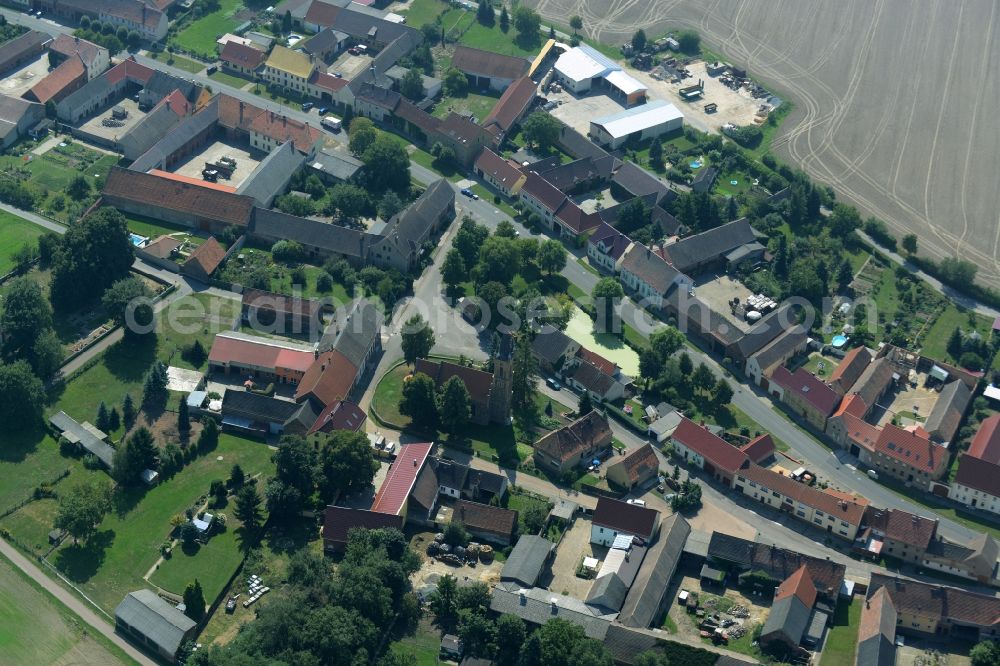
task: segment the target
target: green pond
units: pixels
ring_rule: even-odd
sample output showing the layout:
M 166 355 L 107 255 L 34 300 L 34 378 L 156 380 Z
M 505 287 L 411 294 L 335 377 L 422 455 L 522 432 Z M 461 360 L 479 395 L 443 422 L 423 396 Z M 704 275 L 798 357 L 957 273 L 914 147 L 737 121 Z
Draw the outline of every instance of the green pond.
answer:
M 594 334 L 594 323 L 586 313 L 578 307 L 574 307 L 573 314 L 565 332 L 568 336 L 585 347 L 616 363 L 624 374 L 633 377 L 639 377 L 639 356 L 632 348 L 627 346 L 621 339 L 611 334 Z

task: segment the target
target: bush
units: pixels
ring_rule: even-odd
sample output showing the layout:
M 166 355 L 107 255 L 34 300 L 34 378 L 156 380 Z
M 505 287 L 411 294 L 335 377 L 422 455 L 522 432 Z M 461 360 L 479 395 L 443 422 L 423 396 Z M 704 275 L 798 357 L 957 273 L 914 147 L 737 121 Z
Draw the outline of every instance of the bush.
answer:
M 875 218 L 869 218 L 863 225 L 863 231 L 867 234 L 877 243 L 881 246 L 893 252 L 897 252 L 897 241 L 890 233 L 884 222 Z
M 280 240 L 271 247 L 272 258 L 276 261 L 287 263 L 294 263 L 300 261 L 303 255 L 303 249 L 301 245 L 294 241 L 284 240 Z

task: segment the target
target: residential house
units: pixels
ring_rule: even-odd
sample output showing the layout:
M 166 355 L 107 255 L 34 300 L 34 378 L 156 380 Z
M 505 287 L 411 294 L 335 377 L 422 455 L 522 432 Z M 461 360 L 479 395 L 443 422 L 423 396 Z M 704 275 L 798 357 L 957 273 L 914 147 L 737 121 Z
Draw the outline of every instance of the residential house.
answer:
M 625 457 L 608 466 L 606 472 L 606 479 L 617 486 L 630 491 L 638 487 L 643 487 L 646 483 L 656 479 L 659 471 L 659 459 L 653 446 L 648 443 L 631 452 Z
M 63 61 L 46 76 L 21 96 L 30 101 L 45 104 L 51 101 L 55 103 L 82 87 L 87 81 L 87 70 L 82 60 L 78 55 Z
M 705 427 L 697 424 L 685 417 L 681 421 L 669 438 L 676 455 L 726 485 L 732 484 L 735 476 L 748 460 L 747 455 L 739 449 L 713 433 Z
M 855 551 L 862 555 L 871 557 L 888 556 L 909 563 L 919 564 L 930 546 L 937 538 L 938 521 L 895 509 L 881 509 L 869 506 L 866 510 L 864 518 L 865 527 L 858 534 L 855 541 Z
M 224 392 L 221 409 L 222 428 L 261 437 L 285 435 L 304 435 L 308 433 L 319 417 L 322 406 L 315 401 L 305 401 L 300 403 L 236 389 L 229 389 Z
M 309 346 L 274 338 L 257 337 L 237 331 L 222 331 L 215 336 L 208 358 L 209 373 L 218 372 L 228 376 L 234 374 L 254 379 L 261 383 L 272 383 L 297 385 L 315 360 L 315 354 Z
M 171 663 L 175 662 L 182 645 L 195 637 L 197 623 L 151 590 L 141 589 L 128 594 L 115 609 L 115 625 L 116 631 L 127 637 L 150 652 Z
M 613 274 L 619 274 L 625 253 L 633 246 L 633 241 L 606 222 L 600 225 L 587 239 L 587 253 L 591 263 Z
M 599 459 L 605 456 L 610 448 L 612 437 L 610 426 L 605 415 L 595 410 L 573 422 L 543 436 L 535 445 L 533 454 L 536 465 L 547 469 L 554 474 L 561 475 L 577 467 L 594 459 Z
M 733 486 L 735 490 L 772 508 L 788 513 L 818 529 L 850 541 L 854 540 L 862 524 L 867 502 L 830 491 L 820 490 L 782 474 L 748 461 L 735 475 Z
M 535 102 L 537 87 L 534 81 L 527 76 L 523 76 L 507 87 L 496 104 L 487 116 L 481 120 L 481 124 L 494 138 L 494 144 L 500 146 L 513 129 L 524 118 Z
M 507 558 L 502 569 L 500 577 L 501 582 L 512 582 L 527 587 L 535 586 L 552 557 L 556 546 L 548 539 L 535 535 L 522 535 Z
M 862 461 L 874 468 L 880 475 L 885 474 L 899 481 L 927 489 L 930 482 L 938 480 L 946 472 L 949 456 L 947 448 L 932 442 L 926 430 L 919 426 L 901 428 L 890 423 L 885 423 L 882 428 L 870 458 L 862 453 Z
M 801 418 L 820 432 L 825 430 L 827 419 L 835 410 L 840 402 L 840 398 L 834 390 L 811 373 L 801 367 L 790 373 L 786 368 L 780 366 L 772 372 L 768 386 L 768 391 L 783 402 L 794 415 Z
M 861 611 L 858 632 L 858 642 L 855 663 L 859 666 L 896 666 L 896 630 L 898 622 L 898 615 L 884 586 L 865 599 Z
M 488 184 L 506 197 L 511 198 L 517 195 L 526 179 L 525 174 L 519 170 L 515 164 L 501 157 L 488 148 L 484 148 L 474 163 L 474 172 Z
M 104 202 L 124 212 L 141 215 L 213 233 L 220 233 L 228 226 L 246 227 L 249 222 L 253 206 L 252 198 L 172 179 L 125 169 L 115 166 L 109 173 L 102 192 Z
M 272 332 L 287 335 L 313 334 L 322 324 L 322 305 L 319 301 L 273 293 L 251 288 L 245 288 L 242 294 L 241 307 L 241 319 L 255 330 Z
M 232 72 L 254 78 L 268 58 L 268 54 L 264 51 L 236 41 L 228 41 L 220 52 L 219 59 L 223 68 Z
M 805 331 L 800 327 L 783 331 L 775 340 L 751 356 L 746 362 L 745 373 L 756 384 L 760 386 L 764 378 L 769 378 L 776 368 L 783 365 L 794 356 L 805 349 L 808 339 Z
M 91 80 L 105 71 L 110 66 L 110 55 L 107 49 L 84 39 L 66 34 L 60 33 L 49 46 L 50 60 L 51 64 L 56 65 L 77 55 L 87 70 L 87 79 Z
M 427 142 L 432 145 L 437 142 L 452 148 L 455 154 L 456 162 L 469 169 L 483 148 L 491 143 L 492 137 L 487 131 L 470 119 L 452 111 L 437 127 L 435 132 L 428 136 Z
M 566 362 L 571 362 L 581 348 L 580 344 L 561 331 L 553 328 L 552 330 L 544 330 L 539 332 L 532 341 L 532 353 L 542 370 L 553 374 L 558 373 Z
M 37 59 L 53 41 L 52 37 L 46 33 L 33 30 L 29 30 L 20 35 L 0 44 L 0 72 L 7 73 Z
M 923 567 L 973 580 L 981 584 L 1000 586 L 1000 576 L 998 572 L 1000 553 L 1000 547 L 991 535 L 981 532 L 970 541 L 964 544 L 955 543 L 940 537 L 930 543 L 920 562 Z
M 869 366 L 873 359 L 871 352 L 865 346 L 860 346 L 849 351 L 832 372 L 828 381 L 828 385 L 841 396 L 845 396 L 860 378 L 865 369 Z
M 446 179 L 440 179 L 428 187 L 412 204 L 388 221 L 380 239 L 373 241 L 369 246 L 369 261 L 385 268 L 394 268 L 405 273 L 417 268 L 427 248 L 425 246 L 453 220 L 456 214 L 455 203 L 455 192 Z
M 357 404 L 348 400 L 343 400 L 328 405 L 322 410 L 310 429 L 308 434 L 319 432 L 329 433 L 340 430 L 346 430 L 352 432 L 364 432 L 364 427 L 367 416 L 364 410 Z
M 1000 614 L 1000 599 L 953 587 L 936 585 L 880 574 L 872 573 L 866 599 L 870 599 L 884 588 L 897 614 L 896 628 L 898 633 L 919 638 L 934 637 L 940 640 L 951 638 L 973 643 L 1000 637 L 1000 627 L 995 620 Z
M 590 543 L 608 548 L 619 535 L 630 536 L 648 544 L 652 543 L 658 532 L 660 520 L 659 512 L 653 509 L 601 496 L 593 513 Z
M 487 90 L 504 91 L 528 72 L 529 62 L 523 58 L 498 54 L 493 52 L 481 50 L 462 45 L 457 45 L 452 56 L 451 66 L 466 74 L 471 90 Z
M 657 308 L 662 308 L 667 296 L 674 288 L 683 289 L 690 284 L 690 280 L 664 259 L 660 254 L 641 244 L 633 243 L 624 252 L 620 265 L 620 281 L 627 290 L 638 297 L 640 304 L 645 304 Z
M 460 523 L 465 527 L 469 534 L 477 539 L 504 547 L 510 545 L 513 540 L 517 529 L 518 519 L 518 512 L 512 510 L 464 500 L 459 500 L 454 503 L 452 510 L 451 521 Z
M 346 549 L 350 531 L 354 529 L 361 529 L 365 530 L 374 529 L 403 529 L 403 518 L 398 515 L 338 506 L 327 506 L 325 510 L 322 531 L 324 550 L 328 552 L 343 553 Z
M 813 647 L 821 644 L 829 616 L 813 608 L 817 598 L 817 591 L 811 579 L 806 565 L 802 565 L 799 569 L 777 587 L 769 615 L 762 629 L 759 641 L 762 648 L 771 652 L 787 655 L 804 655 L 805 651 L 799 647 L 803 644 Z M 819 621 L 813 622 L 816 617 Z
M 0 95 L 0 147 L 8 148 L 22 137 L 27 135 L 29 131 L 45 118 L 45 110 L 44 105 L 4 95 Z
M 725 343 L 724 350 L 725 355 L 730 357 L 740 367 L 744 367 L 749 358 L 766 346 L 787 330 L 800 327 L 792 308 L 786 304 L 779 307 L 768 314 L 755 324 L 744 334 L 738 334 Z M 711 314 L 717 317 L 721 316 L 708 310 Z M 716 330 L 719 325 L 713 325 L 711 329 Z M 730 324 L 726 323 L 726 328 L 733 328 Z
M 324 140 L 324 133 L 319 129 L 312 126 L 307 122 L 303 122 L 272 112 L 262 112 L 257 115 L 250 124 L 250 142 L 253 147 L 268 153 L 274 150 L 286 142 L 291 141 L 295 149 L 301 153 L 310 157 L 314 156 Z
M 874 452 L 875 445 L 881 432 L 880 428 L 865 421 L 863 416 L 868 412 L 868 408 L 861 397 L 857 394 L 850 394 L 843 399 L 837 410 L 827 421 L 826 433 L 834 441 L 843 447 L 848 449 L 852 456 L 869 460 Z
M 1000 415 L 993 415 L 983 420 L 967 451 L 958 456 L 958 469 L 949 491 L 950 498 L 971 508 L 1000 514 Z
M 560 372 L 568 385 L 580 393 L 586 392 L 595 403 L 614 402 L 626 398 L 626 384 L 619 378 L 606 372 L 598 365 L 589 360 L 576 358 L 573 363 L 564 366 Z
M 316 68 L 316 62 L 306 54 L 300 51 L 296 51 L 283 46 L 277 45 L 272 50 L 264 63 L 262 78 L 270 85 L 280 89 L 288 89 L 304 96 L 308 91 L 308 82 Z

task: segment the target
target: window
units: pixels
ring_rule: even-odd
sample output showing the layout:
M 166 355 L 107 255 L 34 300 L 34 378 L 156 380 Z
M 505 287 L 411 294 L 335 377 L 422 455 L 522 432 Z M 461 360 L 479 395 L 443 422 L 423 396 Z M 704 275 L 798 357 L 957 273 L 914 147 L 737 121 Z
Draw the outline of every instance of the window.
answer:
M 815 514 L 817 515 L 815 516 L 823 517 L 824 515 L 824 513 L 822 511 L 818 510 L 816 510 Z
M 776 491 L 772 491 L 772 496 L 780 498 L 780 493 Z

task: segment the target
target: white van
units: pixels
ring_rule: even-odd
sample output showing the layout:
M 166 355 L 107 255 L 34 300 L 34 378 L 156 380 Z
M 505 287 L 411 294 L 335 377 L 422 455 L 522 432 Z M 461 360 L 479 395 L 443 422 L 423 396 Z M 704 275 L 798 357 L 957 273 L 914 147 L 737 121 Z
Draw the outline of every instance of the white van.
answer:
M 331 131 L 336 133 L 341 131 L 342 127 L 342 121 L 334 116 L 326 116 L 321 122 L 322 126 L 323 126 Z

